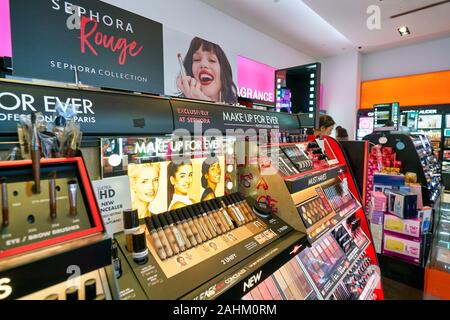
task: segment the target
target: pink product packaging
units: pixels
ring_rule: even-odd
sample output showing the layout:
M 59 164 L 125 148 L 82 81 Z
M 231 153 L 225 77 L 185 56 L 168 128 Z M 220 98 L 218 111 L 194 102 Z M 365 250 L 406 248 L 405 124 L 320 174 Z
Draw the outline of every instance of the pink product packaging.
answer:
M 394 233 L 408 236 L 420 239 L 422 232 L 422 220 L 418 218 L 419 219 L 402 219 L 394 215 L 386 214 L 384 218 L 384 230 L 390 232 Z
M 422 191 L 422 187 L 419 185 L 409 185 L 411 193 L 413 193 L 417 195 L 417 209 L 419 210 L 423 208 L 423 202 Z
M 384 233 L 383 254 L 396 257 L 413 263 L 420 264 L 421 250 L 421 241 L 417 239 L 415 240 L 412 239 L 410 240 L 400 236 L 397 236 L 385 231 Z
M 383 225 L 384 216 L 384 212 L 371 211 L 371 218 L 370 223 L 376 225 Z

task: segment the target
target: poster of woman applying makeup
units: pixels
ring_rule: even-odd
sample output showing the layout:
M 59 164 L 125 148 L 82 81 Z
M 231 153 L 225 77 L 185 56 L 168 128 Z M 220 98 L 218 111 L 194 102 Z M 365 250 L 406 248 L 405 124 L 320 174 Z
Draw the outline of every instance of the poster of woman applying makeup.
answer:
M 237 80 L 237 55 L 226 51 L 219 45 L 201 38 L 185 34 L 165 28 L 164 33 L 164 39 L 165 46 L 164 50 L 166 75 L 165 86 L 167 95 L 183 97 L 189 99 L 200 100 L 230 104 L 236 104 L 238 101 L 238 92 L 236 84 Z

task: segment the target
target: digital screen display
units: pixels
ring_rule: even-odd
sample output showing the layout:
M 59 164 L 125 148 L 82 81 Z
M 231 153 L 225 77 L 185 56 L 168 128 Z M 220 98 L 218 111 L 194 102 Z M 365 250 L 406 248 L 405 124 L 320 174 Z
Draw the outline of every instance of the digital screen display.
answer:
M 401 126 L 409 128 L 411 130 L 417 130 L 418 128 L 419 111 L 403 111 L 401 115 Z
M 276 110 L 280 112 L 284 112 L 296 114 L 299 113 L 306 114 L 311 123 L 309 125 L 309 121 L 303 121 L 301 125 L 308 126 L 314 126 L 314 125 L 320 104 L 320 75 L 321 65 L 317 63 L 318 64 L 314 64 L 285 69 L 276 71 Z
M 450 128 L 450 115 L 446 115 L 446 128 Z
M 394 123 L 394 127 L 398 127 L 399 115 L 399 104 L 397 103 L 391 103 L 389 104 L 385 104 L 375 105 L 374 108 L 374 127 L 377 128 L 388 126 L 389 122 L 391 121 Z M 390 128 L 392 126 L 390 125 L 389 125 Z

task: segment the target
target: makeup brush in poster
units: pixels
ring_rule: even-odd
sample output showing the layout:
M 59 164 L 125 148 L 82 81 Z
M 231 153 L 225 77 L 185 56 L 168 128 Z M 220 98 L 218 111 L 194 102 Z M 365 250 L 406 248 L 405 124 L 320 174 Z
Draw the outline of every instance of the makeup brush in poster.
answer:
M 186 75 L 186 70 L 185 70 L 182 56 L 179 52 L 177 55 L 177 56 L 180 66 L 180 72 L 183 77 L 187 76 Z

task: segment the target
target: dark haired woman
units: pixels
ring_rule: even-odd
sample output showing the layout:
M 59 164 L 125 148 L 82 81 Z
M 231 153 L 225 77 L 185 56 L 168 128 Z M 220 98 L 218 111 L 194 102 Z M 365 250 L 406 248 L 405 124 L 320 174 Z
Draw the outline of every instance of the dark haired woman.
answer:
M 196 99 L 233 104 L 237 103 L 237 88 L 233 81 L 233 78 L 231 66 L 224 52 L 220 46 L 211 42 L 195 37 L 191 42 L 190 47 L 185 57 L 183 64 L 186 74 L 187 75 L 183 75 L 183 71 L 177 79 L 177 85 L 182 94 L 185 98 Z
M 316 136 L 324 137 L 326 136 L 330 136 L 333 130 L 336 123 L 335 122 L 332 117 L 331 117 L 327 115 L 322 115 L 323 116 L 320 116 L 319 124 L 319 128 L 320 129 L 316 130 Z
M 201 197 L 201 201 L 205 201 L 213 199 L 217 196 L 215 193 L 217 186 L 220 182 L 222 173 L 222 169 L 220 165 L 219 160 L 216 156 L 212 158 L 208 158 L 203 162 L 202 167 L 202 174 L 201 183 L 203 188 L 205 189 Z
M 346 129 L 341 127 L 337 127 L 339 128 L 336 128 L 336 139 L 339 141 L 347 141 L 349 138 L 348 133 Z
M 189 192 L 192 186 L 193 178 L 193 168 L 192 164 L 189 160 L 178 164 L 173 162 L 168 165 L 168 193 L 169 211 L 185 207 L 193 204 L 194 202 L 189 196 Z

